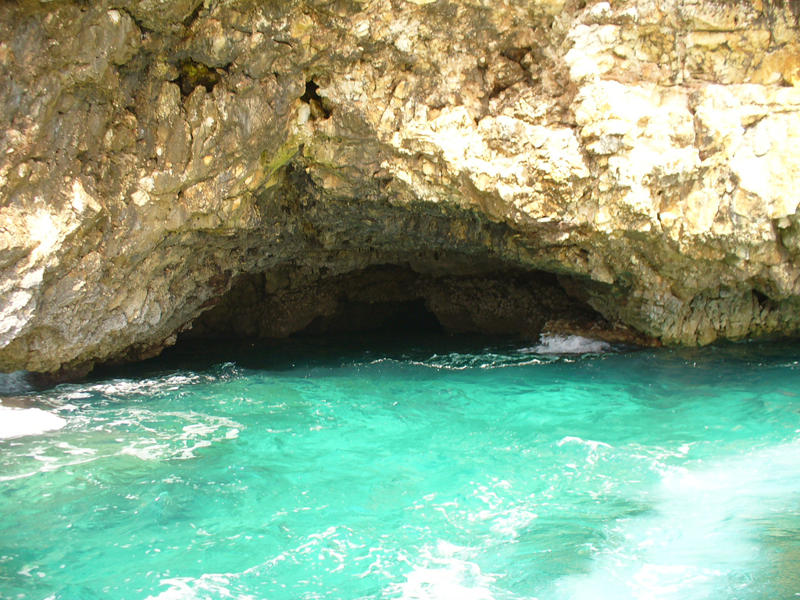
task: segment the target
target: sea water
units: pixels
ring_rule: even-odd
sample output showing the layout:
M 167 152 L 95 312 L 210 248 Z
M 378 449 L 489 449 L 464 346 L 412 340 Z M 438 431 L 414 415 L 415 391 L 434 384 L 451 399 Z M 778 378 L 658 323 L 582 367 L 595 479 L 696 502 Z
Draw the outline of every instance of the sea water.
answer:
M 619 349 L 583 340 L 551 338 L 536 346 L 481 340 L 414 340 L 351 338 L 345 342 L 304 341 L 289 345 L 201 348 L 36 393 L 17 376 L 5 377 L 4 420 L 10 411 L 45 411 L 47 430 L 12 431 L 0 444 L 0 596 L 4 599 L 337 599 L 382 598 L 475 600 L 546 599 L 786 599 L 800 595 L 800 346 L 783 344 L 745 344 L 691 351 Z

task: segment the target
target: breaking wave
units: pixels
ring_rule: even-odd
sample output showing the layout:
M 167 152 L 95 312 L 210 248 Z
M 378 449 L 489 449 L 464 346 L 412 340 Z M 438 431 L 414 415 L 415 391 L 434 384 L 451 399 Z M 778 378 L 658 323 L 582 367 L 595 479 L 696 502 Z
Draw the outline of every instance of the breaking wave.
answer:
M 611 345 L 606 342 L 576 335 L 541 334 L 540 339 L 540 344 L 525 350 L 529 352 L 539 354 L 588 354 L 608 352 L 612 349 Z

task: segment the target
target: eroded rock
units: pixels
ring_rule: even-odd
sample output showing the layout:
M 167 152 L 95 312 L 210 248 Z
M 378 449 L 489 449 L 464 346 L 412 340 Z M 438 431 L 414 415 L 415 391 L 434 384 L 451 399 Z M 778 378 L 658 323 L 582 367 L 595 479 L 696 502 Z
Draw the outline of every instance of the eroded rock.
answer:
M 272 322 L 262 333 L 287 335 L 326 313 L 330 283 L 380 267 L 414 273 L 420 293 L 359 299 L 366 304 L 423 301 L 446 325 L 534 334 L 541 328 L 585 329 L 593 318 L 607 334 L 680 344 L 705 344 L 721 338 L 797 333 L 800 327 L 799 236 L 800 39 L 792 2 L 518 0 L 513 2 L 366 0 L 347 2 L 112 1 L 84 2 L 27 0 L 0 5 L 0 350 L 0 370 L 84 371 L 96 363 L 155 355 L 217 304 L 241 277 L 265 277 L 258 326 Z M 564 314 L 552 302 L 544 319 L 528 288 L 486 271 L 490 263 L 498 273 L 550 273 L 550 293 L 567 297 Z

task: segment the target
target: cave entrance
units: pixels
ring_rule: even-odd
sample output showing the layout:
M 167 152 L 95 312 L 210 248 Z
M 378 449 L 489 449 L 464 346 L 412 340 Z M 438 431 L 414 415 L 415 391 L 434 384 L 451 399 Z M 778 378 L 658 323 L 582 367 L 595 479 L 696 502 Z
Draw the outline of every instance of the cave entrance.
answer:
M 427 307 L 424 298 L 415 300 L 370 302 L 358 301 L 340 303 L 334 314 L 318 316 L 296 335 L 322 335 L 358 332 L 372 332 L 404 334 L 411 333 L 444 333 L 444 329 L 438 319 Z
M 574 333 L 607 339 L 612 329 L 600 315 L 585 303 L 567 293 L 557 277 L 550 273 L 487 266 L 457 273 L 413 268 L 408 264 L 382 264 L 342 273 L 330 273 L 327 268 L 304 269 L 289 264 L 266 272 L 241 275 L 214 306 L 197 318 L 180 339 L 273 339 L 294 336 L 321 336 L 354 332 L 390 332 L 400 337 L 412 333 L 456 333 L 507 336 L 536 340 L 542 332 Z

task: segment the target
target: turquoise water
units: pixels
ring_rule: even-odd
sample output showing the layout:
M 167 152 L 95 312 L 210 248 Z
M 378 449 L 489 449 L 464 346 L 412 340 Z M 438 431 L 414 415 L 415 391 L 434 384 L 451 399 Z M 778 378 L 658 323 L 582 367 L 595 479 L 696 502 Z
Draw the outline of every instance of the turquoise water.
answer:
M 800 597 L 800 346 L 751 344 L 692 351 L 632 351 L 562 357 L 540 355 L 513 344 L 470 340 L 396 343 L 366 339 L 344 345 L 306 343 L 233 352 L 220 347 L 214 356 L 186 353 L 15 399 L 61 415 L 67 424 L 59 431 L 0 441 L 0 597 L 10 599 L 232 599 L 391 598 L 477 600 L 544 599 L 771 599 Z

